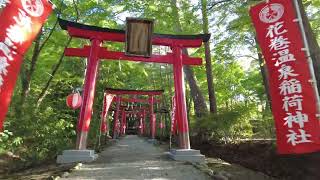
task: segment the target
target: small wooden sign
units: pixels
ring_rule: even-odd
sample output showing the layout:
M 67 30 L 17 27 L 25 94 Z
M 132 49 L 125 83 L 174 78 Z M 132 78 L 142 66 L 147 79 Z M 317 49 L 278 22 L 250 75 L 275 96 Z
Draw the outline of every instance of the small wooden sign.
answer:
M 126 18 L 126 44 L 125 42 L 126 48 L 126 55 L 132 56 L 136 56 L 151 57 L 152 53 L 152 44 L 153 24 L 153 20 L 144 19 L 136 18 Z

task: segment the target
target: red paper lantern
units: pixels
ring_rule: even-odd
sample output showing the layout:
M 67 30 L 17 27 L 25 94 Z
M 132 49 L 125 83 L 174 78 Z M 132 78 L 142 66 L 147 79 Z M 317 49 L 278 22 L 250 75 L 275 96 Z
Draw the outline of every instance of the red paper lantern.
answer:
M 66 103 L 68 107 L 73 108 L 71 109 L 76 109 L 80 107 L 82 103 L 82 98 L 80 94 L 78 93 L 73 93 L 68 96 L 67 97 Z

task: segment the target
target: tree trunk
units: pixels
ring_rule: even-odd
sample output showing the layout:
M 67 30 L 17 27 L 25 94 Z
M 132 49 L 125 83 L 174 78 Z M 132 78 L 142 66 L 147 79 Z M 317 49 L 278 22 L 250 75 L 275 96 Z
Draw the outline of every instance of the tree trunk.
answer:
M 56 65 L 54 65 L 54 67 L 50 77 L 45 86 L 42 90 L 40 94 L 37 99 L 36 107 L 39 107 L 41 104 L 43 100 L 47 94 L 52 81 L 53 81 L 54 77 L 63 61 L 64 57 L 64 51 L 63 51 Z M 68 47 L 72 39 L 72 37 L 69 37 L 69 38 L 64 48 L 64 50 Z
M 63 53 L 61 54 L 59 59 L 56 65 L 53 66 L 53 69 L 50 77 L 45 86 L 42 90 L 40 94 L 37 99 L 36 106 L 37 107 L 39 107 L 46 96 L 47 94 L 52 81 L 53 81 L 54 77 L 63 61 L 64 57 L 65 50 L 69 45 L 71 43 L 72 37 L 69 37 L 65 46 L 64 49 Z M 76 2 L 73 0 L 73 5 L 76 13 L 76 17 L 75 22 L 78 22 L 80 15 Z M 61 9 L 60 8 L 59 16 L 60 18 L 61 10 Z M 63 0 L 61 3 L 60 7 L 62 7 Z M 55 25 L 55 27 L 58 23 L 58 19 Z
M 197 84 L 192 68 L 189 66 L 185 65 L 184 68 L 184 72 L 189 85 L 190 89 L 191 96 L 194 102 L 194 105 L 195 113 L 197 117 L 201 117 L 202 115 L 206 114 L 208 110 L 206 105 L 205 100 L 200 89 Z
M 265 92 L 267 96 L 267 100 L 268 108 L 269 106 L 270 110 L 272 110 L 271 101 L 272 101 L 271 98 L 269 90 L 270 88 L 268 79 L 269 75 L 268 74 L 268 70 L 266 66 L 266 64 L 263 58 L 263 55 L 262 55 L 258 46 L 258 44 L 256 38 L 255 39 L 256 47 L 258 55 L 258 58 L 260 70 L 261 76 L 262 74 L 264 89 L 265 87 Z
M 271 102 L 272 102 L 269 89 L 270 89 L 268 77 L 269 77 L 268 72 L 268 70 L 264 61 L 262 54 L 259 51 L 258 54 L 258 58 L 260 70 L 261 76 L 262 74 L 264 89 L 265 87 L 265 92 L 267 96 L 267 103 L 270 110 L 272 110 Z
M 208 89 L 209 98 L 210 108 L 210 112 L 211 112 L 215 114 L 217 113 L 217 106 L 215 92 L 213 80 L 212 66 L 211 59 L 211 55 L 210 44 L 209 42 L 205 42 L 205 52 L 206 70 L 207 79 Z M 208 21 L 207 4 L 207 0 L 201 0 L 202 10 L 203 29 L 203 31 L 206 35 L 209 31 L 209 27 L 208 26 L 209 22 Z
M 17 111 L 18 116 L 21 115 L 22 110 L 25 102 L 28 96 L 29 96 L 31 83 L 32 77 L 36 69 L 36 65 L 40 54 L 46 44 L 52 35 L 58 23 L 58 21 L 57 19 L 54 25 L 50 31 L 47 37 L 41 42 L 41 38 L 43 37 L 43 33 L 41 30 L 37 37 L 35 41 L 32 58 L 31 57 L 30 67 L 24 66 L 21 69 L 21 75 L 20 73 L 22 87 L 20 99 L 20 103 L 19 104 L 16 113 Z
M 317 82 L 317 86 L 319 90 L 320 88 L 320 48 L 318 43 L 317 42 L 315 34 L 313 33 L 311 25 L 306 14 L 306 12 L 303 5 L 302 0 L 298 0 L 298 5 L 299 3 L 300 10 L 302 17 L 304 28 L 305 26 L 306 35 L 308 42 L 310 50 L 311 57 L 313 61 L 313 65 Z
M 21 79 L 22 87 L 21 93 L 19 106 L 22 108 L 28 95 L 29 95 L 30 90 L 31 80 L 33 74 L 35 70 L 35 68 L 40 52 L 40 41 L 42 34 L 43 33 L 40 33 L 35 41 L 35 46 L 34 46 L 32 58 L 30 64 L 30 68 L 27 68 L 27 66 L 23 66 L 22 69 Z
M 208 110 L 203 96 L 198 86 L 195 78 L 194 73 L 191 67 L 187 65 L 185 65 L 184 68 L 184 72 L 190 88 L 192 99 L 193 97 L 195 112 L 196 116 L 200 117 L 201 116 L 204 114 L 206 114 Z M 182 32 L 182 28 L 179 20 L 179 16 L 177 4 L 177 0 L 171 0 L 171 6 L 173 10 L 173 14 L 172 14 L 176 19 L 174 26 L 174 30 L 178 33 Z M 183 51 L 184 54 L 188 54 L 185 48 Z

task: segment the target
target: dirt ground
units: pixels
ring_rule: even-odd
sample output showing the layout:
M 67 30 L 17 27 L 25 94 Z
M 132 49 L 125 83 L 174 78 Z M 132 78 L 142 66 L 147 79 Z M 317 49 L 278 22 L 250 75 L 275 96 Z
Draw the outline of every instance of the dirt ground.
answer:
M 66 176 L 60 180 L 83 179 L 89 179 L 102 180 L 106 179 L 110 180 L 129 179 L 163 179 L 186 180 L 207 180 L 211 179 L 208 175 L 193 166 L 193 165 L 175 161 L 169 159 L 162 148 L 146 141 L 146 139 L 133 135 L 129 135 L 122 138 L 112 146 L 107 148 L 99 154 L 99 158 L 95 162 L 83 164 L 81 168 L 73 171 L 67 176 Z
M 60 166 L 53 161 L 49 161 L 35 166 L 31 166 L 26 167 L 23 161 L 17 157 L 9 154 L 0 156 L 0 179 L 52 179 L 57 176 L 62 176 L 71 179 L 78 176 L 73 173 L 75 171 L 87 177 L 91 176 L 93 173 L 85 174 L 91 171 L 96 172 L 110 172 L 107 176 L 116 179 L 120 173 L 113 173 L 112 170 L 120 170 L 120 172 L 128 172 L 126 176 L 132 179 L 134 176 L 148 179 L 153 176 L 166 176 L 168 180 L 173 176 L 172 171 L 174 168 L 169 167 L 181 166 L 181 170 L 185 167 L 190 168 L 185 172 L 200 173 L 190 165 L 166 160 L 162 154 L 167 148 L 168 144 L 166 143 L 160 146 L 154 146 L 145 142 L 141 139 L 131 138 L 134 136 L 128 136 L 129 138 L 120 141 L 121 143 L 114 144 L 104 150 L 100 155 L 101 158 L 96 162 L 83 166 L 82 170 L 74 170 L 75 164 Z M 311 154 L 300 156 L 280 156 L 276 154 L 276 148 L 274 144 L 269 141 L 256 141 L 237 144 L 221 144 L 214 142 L 208 142 L 199 144 L 192 143 L 193 149 L 200 149 L 202 154 L 205 154 L 207 158 L 207 166 L 216 177 L 223 176 L 221 179 L 236 180 L 257 180 L 272 179 L 273 176 L 275 179 L 294 180 L 320 180 L 320 154 Z M 147 149 L 151 149 L 150 154 L 140 161 L 139 156 L 146 153 Z M 139 169 L 136 174 L 130 170 L 124 170 L 128 163 L 131 168 Z M 179 179 L 177 176 L 172 179 Z
M 54 179 L 54 177 L 59 176 L 65 172 L 69 171 L 76 166 L 76 164 L 60 165 L 58 165 L 53 161 L 44 162 L 40 164 L 29 166 L 31 165 L 26 165 L 25 162 L 19 161 L 20 162 L 15 161 L 11 161 L 10 157 L 6 157 L 6 159 L 4 156 L 0 157 L 0 179 L 3 180 L 3 179 L 10 180 L 31 180 L 50 179 Z
M 220 158 L 230 163 L 234 163 L 253 170 L 258 171 L 275 178 L 289 180 L 320 180 L 320 153 L 311 154 L 303 155 L 277 155 L 275 146 L 272 142 L 264 141 L 256 141 L 254 142 L 249 142 L 237 144 L 221 144 L 213 142 L 209 142 L 198 144 L 194 142 L 192 147 L 196 149 L 200 149 L 202 153 L 209 157 Z

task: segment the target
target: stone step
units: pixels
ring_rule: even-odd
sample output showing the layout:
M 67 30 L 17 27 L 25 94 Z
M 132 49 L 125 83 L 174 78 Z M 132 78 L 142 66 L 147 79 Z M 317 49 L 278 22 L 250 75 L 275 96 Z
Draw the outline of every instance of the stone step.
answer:
M 181 161 L 195 163 L 201 163 L 205 161 L 205 156 L 200 154 L 201 155 L 175 155 L 169 154 L 170 158 L 177 161 Z
M 172 149 L 170 152 L 175 155 L 198 155 L 200 154 L 200 150 L 188 149 Z
M 95 154 L 94 150 L 64 150 L 63 153 L 64 155 L 71 156 L 93 156 Z
M 74 163 L 77 162 L 91 162 L 97 159 L 98 157 L 98 155 L 96 154 L 94 154 L 94 150 L 66 150 L 64 151 L 63 151 L 62 155 L 58 155 L 56 162 L 60 164 Z
M 187 149 L 172 149 L 168 154 L 170 158 L 177 161 L 181 161 L 195 163 L 203 163 L 205 160 L 205 156 L 201 154 L 199 150 Z

